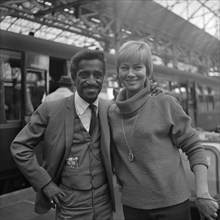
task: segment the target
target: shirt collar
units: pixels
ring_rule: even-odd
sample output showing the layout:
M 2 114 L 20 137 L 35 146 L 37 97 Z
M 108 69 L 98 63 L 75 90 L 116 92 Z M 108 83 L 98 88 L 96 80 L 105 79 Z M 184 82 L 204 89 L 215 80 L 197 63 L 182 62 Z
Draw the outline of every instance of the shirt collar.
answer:
M 77 113 L 77 114 L 81 115 L 83 114 L 90 104 L 80 97 L 76 89 L 75 96 L 75 106 Z M 98 97 L 92 104 L 96 106 L 96 109 L 98 109 Z

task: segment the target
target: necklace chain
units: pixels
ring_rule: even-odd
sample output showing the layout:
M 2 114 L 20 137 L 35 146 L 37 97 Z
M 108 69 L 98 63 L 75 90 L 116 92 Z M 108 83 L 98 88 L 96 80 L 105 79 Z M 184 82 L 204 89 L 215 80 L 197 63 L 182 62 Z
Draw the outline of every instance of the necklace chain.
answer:
M 126 136 L 125 131 L 123 118 L 121 113 L 121 115 L 122 129 L 124 137 L 127 147 L 129 151 L 128 155 L 128 159 L 131 163 L 134 159 L 134 155 L 132 151 L 132 145 L 133 133 L 136 122 L 139 115 L 139 113 L 141 109 L 141 107 L 138 111 L 137 115 L 136 116 L 132 127 L 131 136 L 131 147 L 129 146 Z

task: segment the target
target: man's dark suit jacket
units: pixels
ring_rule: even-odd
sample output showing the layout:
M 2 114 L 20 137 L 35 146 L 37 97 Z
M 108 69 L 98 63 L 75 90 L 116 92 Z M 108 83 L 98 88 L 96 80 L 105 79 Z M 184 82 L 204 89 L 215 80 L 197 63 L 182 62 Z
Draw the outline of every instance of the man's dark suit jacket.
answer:
M 36 192 L 35 212 L 43 214 L 47 212 L 51 207 L 50 203 L 44 195 L 41 189 L 52 180 L 57 184 L 63 166 L 68 155 L 73 141 L 75 108 L 74 103 L 74 95 L 55 101 L 42 103 L 31 117 L 30 121 L 28 123 L 15 138 L 11 145 L 11 152 L 17 165 L 27 179 L 31 184 Z M 115 203 L 113 187 L 112 168 L 110 153 L 110 136 L 107 115 L 108 108 L 110 107 L 110 102 L 103 99 L 99 99 L 99 107 L 98 112 L 100 120 L 101 138 L 101 152 L 108 180 L 112 201 L 113 210 L 115 210 Z M 34 149 L 43 139 L 43 162 L 41 167 L 38 162 L 36 156 L 34 153 Z

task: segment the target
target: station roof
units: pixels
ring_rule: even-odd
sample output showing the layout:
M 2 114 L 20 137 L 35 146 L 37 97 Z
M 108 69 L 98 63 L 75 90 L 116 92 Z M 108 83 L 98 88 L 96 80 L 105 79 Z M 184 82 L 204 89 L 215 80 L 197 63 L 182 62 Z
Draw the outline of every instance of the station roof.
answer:
M 1 29 L 7 30 L 24 34 L 29 34 L 33 32 L 34 36 L 60 42 L 71 44 L 78 46 L 85 46 L 89 48 L 102 48 L 105 50 L 117 49 L 118 45 L 125 40 L 131 38 L 141 38 L 153 36 L 164 41 L 181 46 L 202 55 L 206 54 L 215 59 L 219 57 L 219 28 L 220 12 L 218 0 L 171 0 L 90 0 L 33 0 L 29 1 L 21 0 L 0 0 L 1 25 Z

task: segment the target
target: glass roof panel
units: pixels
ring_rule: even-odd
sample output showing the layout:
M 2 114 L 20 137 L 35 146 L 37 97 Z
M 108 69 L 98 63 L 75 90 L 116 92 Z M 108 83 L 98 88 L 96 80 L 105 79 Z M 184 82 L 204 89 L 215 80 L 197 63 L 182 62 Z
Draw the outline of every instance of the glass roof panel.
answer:
M 220 1 L 218 0 L 186 0 L 188 1 L 182 0 L 153 0 L 157 3 L 161 5 L 176 14 L 187 20 L 196 26 L 210 34 L 218 39 L 220 39 L 220 28 L 219 30 L 220 22 Z
M 57 20 L 50 21 L 51 14 L 45 15 L 48 16 L 48 25 L 51 21 L 52 24 L 58 28 L 50 27 L 43 25 L 43 19 L 41 24 L 34 22 L 25 20 L 21 18 L 15 18 L 6 15 L 1 22 L 1 29 L 7 30 L 23 34 L 28 34 L 30 31 L 34 33 L 36 37 L 45 38 L 45 39 L 54 40 L 61 42 L 64 40 L 64 43 L 74 44 L 78 46 L 92 46 L 96 45 L 100 49 L 102 44 L 95 40 L 88 37 L 83 36 L 79 35 L 80 29 L 86 29 L 90 31 L 91 27 L 86 27 L 84 23 L 79 21 L 77 26 L 72 26 L 72 25 L 77 19 L 70 16 L 65 17 L 63 13 L 54 12 Z M 218 39 L 220 39 L 219 33 L 220 9 L 220 4 L 219 0 L 156 0 L 152 0 L 164 7 L 170 10 L 174 13 L 178 15 L 187 20 L 201 29 L 205 30 L 207 32 Z M 41 6 L 47 2 L 46 1 L 38 0 L 37 1 L 29 1 L 24 4 L 25 12 L 28 10 L 44 9 L 49 9 L 53 6 Z M 77 32 L 79 34 L 69 33 L 64 30 L 68 28 L 73 31 Z M 62 25 L 63 30 L 57 29 Z M 94 29 L 98 29 L 95 25 Z M 30 4 L 32 3 L 34 2 L 34 5 Z M 58 21 L 60 19 L 61 23 Z M 98 32 L 96 36 L 98 37 Z M 38 19 L 41 21 L 41 18 Z M 30 16 L 30 20 L 32 19 Z M 77 31 L 77 27 L 79 28 Z
M 38 23 L 26 20 L 19 18 L 14 18 L 10 16 L 6 16 L 3 22 L 1 22 L 1 29 L 23 34 L 28 35 L 30 31 L 31 30 L 34 34 L 35 37 L 37 37 L 62 43 L 73 45 L 80 47 L 87 47 L 90 49 L 94 49 L 98 48 L 102 50 L 101 44 L 97 41 L 91 38 L 83 36 L 69 32 L 61 30 L 57 28 L 49 27 L 45 25 L 42 25 Z

